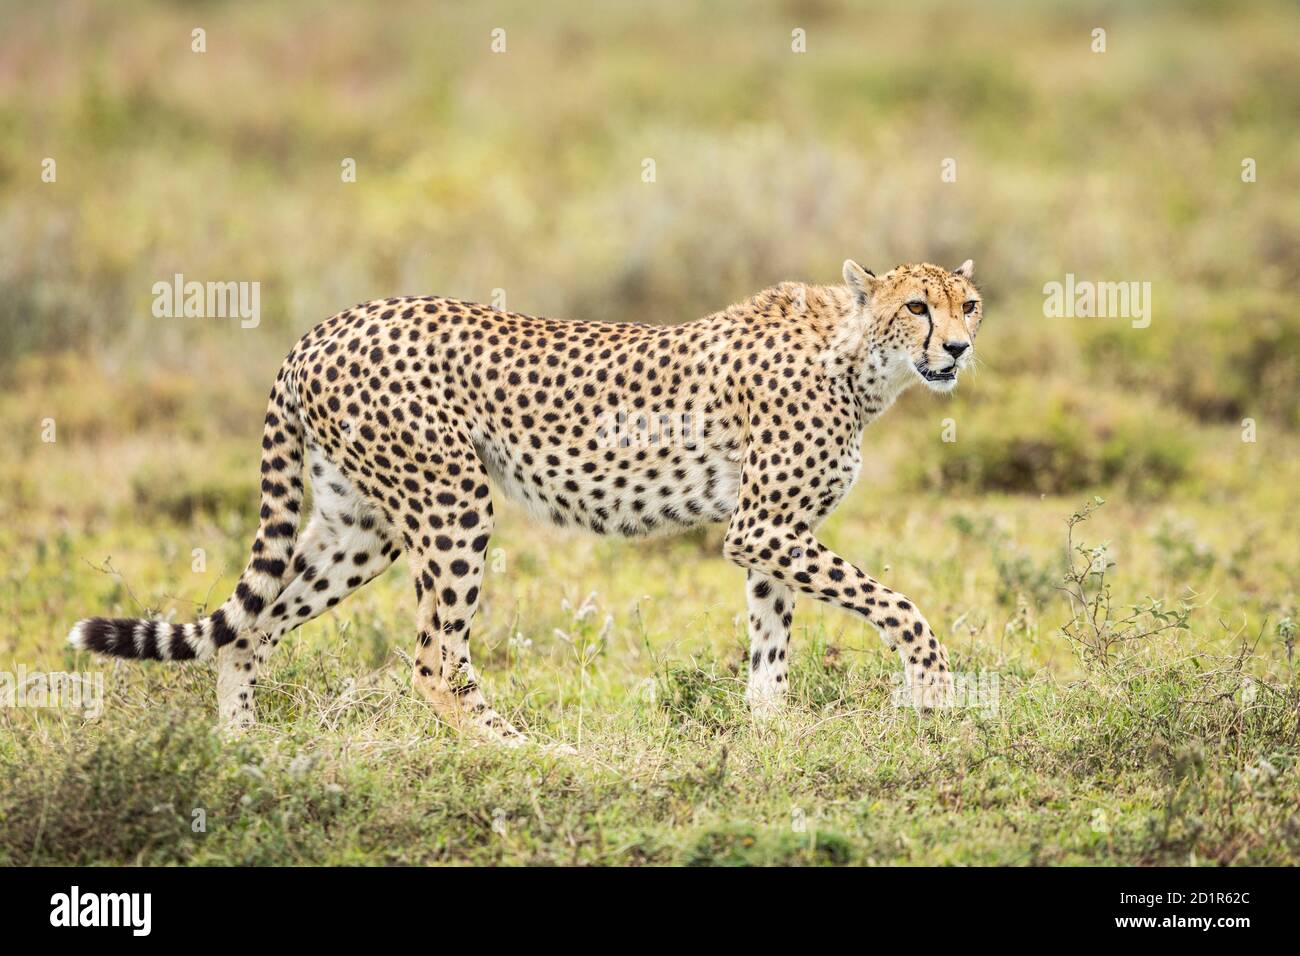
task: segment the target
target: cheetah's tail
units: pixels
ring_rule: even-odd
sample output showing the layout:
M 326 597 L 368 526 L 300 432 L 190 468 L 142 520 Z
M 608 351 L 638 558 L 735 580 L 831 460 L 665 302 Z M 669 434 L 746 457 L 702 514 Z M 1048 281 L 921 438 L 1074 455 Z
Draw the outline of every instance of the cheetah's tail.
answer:
M 254 626 L 262 609 L 279 595 L 285 584 L 298 529 L 298 518 L 303 495 L 302 469 L 304 436 L 287 360 L 270 394 L 262 442 L 260 527 L 252 547 L 252 555 L 233 593 L 214 613 L 193 623 L 173 624 L 162 620 L 89 618 L 76 623 L 67 639 L 74 647 L 117 657 L 163 660 L 206 659 Z

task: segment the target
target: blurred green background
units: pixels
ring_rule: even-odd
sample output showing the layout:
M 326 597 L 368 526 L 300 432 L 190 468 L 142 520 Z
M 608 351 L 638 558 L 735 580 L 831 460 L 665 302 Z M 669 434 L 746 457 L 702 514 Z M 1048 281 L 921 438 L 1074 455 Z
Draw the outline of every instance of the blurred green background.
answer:
M 257 443 L 266 392 L 284 352 L 314 323 L 358 301 L 393 295 L 446 294 L 484 302 L 503 289 L 509 309 L 558 317 L 670 323 L 696 318 L 781 280 L 836 281 L 846 256 L 880 272 L 901 261 L 974 262 L 987 304 L 977 371 L 946 401 L 916 389 L 867 434 L 863 480 L 824 533 L 832 544 L 916 599 L 964 659 L 1070 675 L 1077 662 L 1053 634 L 1069 613 L 1058 591 L 1065 517 L 1092 493 L 1109 498 L 1088 532 L 1116 563 L 1117 603 L 1158 594 L 1204 606 L 1204 627 L 1181 636 L 1184 646 L 1227 650 L 1258 634 L 1254 671 L 1292 681 L 1300 463 L 1300 328 L 1295 293 L 1300 265 L 1300 14 L 1293 3 L 852 3 L 831 1 L 622 4 L 4 3 L 0 20 L 0 664 L 63 662 L 66 626 L 87 613 L 171 611 L 187 617 L 231 587 L 255 525 Z M 479 628 L 488 679 L 515 633 L 543 651 L 588 590 L 598 590 L 625 636 L 602 668 L 612 688 L 644 678 L 641 630 L 659 650 L 741 659 L 743 639 L 726 622 L 743 607 L 739 573 L 722 562 L 710 535 L 646 545 L 571 538 L 531 525 L 502 503 L 502 572 L 488 582 Z M 351 618 L 369 643 L 357 654 L 378 666 L 409 644 L 411 596 L 397 573 L 301 633 L 311 649 Z M 1087 280 L 1151 282 L 1151 326 L 1136 330 L 1126 318 L 1045 318 L 1043 286 L 1070 273 Z M 178 273 L 191 280 L 260 281 L 262 320 L 154 318 L 152 285 Z M 799 625 L 874 655 L 876 641 L 848 617 L 802 604 Z M 792 52 L 792 30 L 806 31 L 806 53 Z M 206 53 L 191 51 L 193 29 L 205 30 Z M 44 159 L 56 161 L 57 181 L 42 181 Z

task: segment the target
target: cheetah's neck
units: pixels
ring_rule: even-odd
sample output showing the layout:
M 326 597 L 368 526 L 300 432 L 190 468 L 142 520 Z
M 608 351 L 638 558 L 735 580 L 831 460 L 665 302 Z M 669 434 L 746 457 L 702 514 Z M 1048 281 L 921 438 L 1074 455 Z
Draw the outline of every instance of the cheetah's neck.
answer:
M 820 357 L 830 378 L 844 382 L 854 404 L 863 428 L 890 408 L 899 395 L 916 381 L 906 357 L 880 343 L 874 334 L 874 323 L 871 315 L 855 306 L 847 289 L 832 286 L 819 297 L 818 304 L 822 306 L 817 317 L 827 343 Z

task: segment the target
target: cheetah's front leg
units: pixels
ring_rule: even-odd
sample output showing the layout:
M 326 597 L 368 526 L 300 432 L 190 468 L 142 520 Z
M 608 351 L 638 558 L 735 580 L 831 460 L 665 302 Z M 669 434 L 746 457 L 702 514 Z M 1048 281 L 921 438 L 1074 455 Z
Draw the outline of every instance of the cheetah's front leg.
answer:
M 906 596 L 891 590 L 820 543 L 809 532 L 780 531 L 761 527 L 755 529 L 762 546 L 751 539 L 728 537 L 726 556 L 750 570 L 751 580 L 770 576 L 776 588 L 788 591 L 781 583 L 782 578 L 799 590 L 860 615 L 876 627 L 885 643 L 900 655 L 910 702 L 921 708 L 945 707 L 951 700 L 953 684 L 946 651 L 919 609 Z M 785 637 L 779 650 L 773 641 L 766 641 L 762 658 L 751 652 L 750 702 L 759 713 L 767 707 L 771 696 L 755 696 L 755 688 L 779 688 L 778 699 L 783 696 L 786 683 Z
M 939 707 L 951 703 L 953 682 L 945 649 L 918 608 L 903 595 L 888 588 L 818 541 L 801 515 L 788 508 L 792 495 L 768 494 L 769 474 L 780 473 L 779 462 L 790 458 L 771 451 L 754 450 L 743 471 L 740 500 L 728 528 L 724 549 L 726 557 L 750 571 L 751 632 L 754 651 L 763 648 L 762 659 L 751 652 L 750 698 L 767 707 L 774 685 L 785 686 L 784 633 L 779 635 L 780 649 L 766 635 L 771 626 L 754 624 L 772 618 L 754 614 L 756 599 L 762 610 L 778 591 L 797 590 L 862 616 L 876 627 L 889 647 L 899 653 L 911 701 L 918 707 Z
M 755 716 L 766 717 L 776 712 L 783 706 L 788 689 L 788 659 L 789 637 L 794 605 L 794 592 L 774 578 L 757 570 L 750 570 L 747 575 L 747 588 L 750 646 L 749 675 L 746 698 Z

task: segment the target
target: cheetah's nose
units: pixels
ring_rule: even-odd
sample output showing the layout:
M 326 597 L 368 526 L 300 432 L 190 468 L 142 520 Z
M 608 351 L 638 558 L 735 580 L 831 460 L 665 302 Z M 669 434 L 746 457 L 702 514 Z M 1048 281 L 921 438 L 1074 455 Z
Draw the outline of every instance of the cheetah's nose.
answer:
M 944 343 L 943 348 L 956 360 L 970 347 L 970 343 L 963 341 L 949 341 Z

